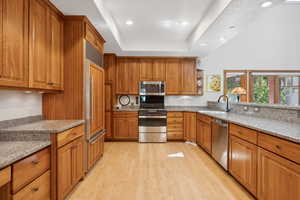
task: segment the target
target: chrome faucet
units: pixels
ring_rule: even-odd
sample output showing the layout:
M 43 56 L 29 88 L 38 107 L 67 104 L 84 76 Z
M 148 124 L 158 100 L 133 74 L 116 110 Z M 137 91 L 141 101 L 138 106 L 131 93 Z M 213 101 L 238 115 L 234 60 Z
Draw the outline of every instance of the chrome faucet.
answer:
M 229 112 L 230 111 L 229 104 L 229 99 L 227 95 L 222 95 L 218 98 L 218 102 L 219 104 L 222 98 L 224 99 L 225 97 L 226 101 L 226 110 L 224 111 Z

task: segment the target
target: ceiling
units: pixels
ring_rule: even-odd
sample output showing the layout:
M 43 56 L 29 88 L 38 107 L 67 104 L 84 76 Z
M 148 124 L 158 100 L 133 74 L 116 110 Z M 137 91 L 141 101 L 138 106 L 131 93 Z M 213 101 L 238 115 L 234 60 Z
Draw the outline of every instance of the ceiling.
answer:
M 149 0 L 131 0 L 129 1 L 121 0 L 49 0 L 66 15 L 87 15 L 91 21 L 102 35 L 106 41 L 105 48 L 105 52 L 113 52 L 119 55 L 152 56 L 197 56 L 204 57 L 214 50 L 227 42 L 239 33 L 259 16 L 263 12 L 283 2 L 283 0 L 273 0 L 273 6 L 269 8 L 262 8 L 261 4 L 267 0 Z M 128 20 L 133 21 L 132 25 L 125 24 Z

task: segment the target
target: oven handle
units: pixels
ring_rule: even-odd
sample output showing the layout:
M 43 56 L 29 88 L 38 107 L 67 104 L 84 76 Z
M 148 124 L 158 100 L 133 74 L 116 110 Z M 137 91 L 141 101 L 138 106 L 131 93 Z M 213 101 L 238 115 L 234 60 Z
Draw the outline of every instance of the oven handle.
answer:
M 139 116 L 139 118 L 144 119 L 149 119 L 147 118 L 152 119 L 156 119 L 154 118 L 161 119 L 165 119 L 168 117 L 166 116 Z

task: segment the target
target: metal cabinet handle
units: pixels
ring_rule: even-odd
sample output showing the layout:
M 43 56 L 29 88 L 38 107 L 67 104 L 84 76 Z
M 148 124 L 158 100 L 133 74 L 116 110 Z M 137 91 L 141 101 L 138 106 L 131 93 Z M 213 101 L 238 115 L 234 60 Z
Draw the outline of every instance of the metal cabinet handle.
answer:
M 39 161 L 37 160 L 35 160 L 31 162 L 34 166 L 35 165 L 39 164 Z
M 31 189 L 33 190 L 31 191 L 35 192 L 39 191 L 39 187 L 36 187 Z

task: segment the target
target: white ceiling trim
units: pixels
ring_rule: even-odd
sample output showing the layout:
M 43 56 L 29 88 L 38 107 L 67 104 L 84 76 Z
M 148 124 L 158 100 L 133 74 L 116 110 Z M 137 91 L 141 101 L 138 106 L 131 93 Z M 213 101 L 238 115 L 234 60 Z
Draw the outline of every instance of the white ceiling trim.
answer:
M 217 19 L 223 12 L 233 0 L 219 0 L 217 1 L 211 5 L 206 14 L 197 27 L 187 40 L 188 49 L 190 50 L 200 39 L 201 37 L 208 29 Z
M 117 42 L 122 50 L 123 50 L 121 40 L 120 34 L 118 29 L 115 23 L 113 18 L 109 12 L 108 13 L 104 6 L 102 0 L 94 0 L 94 2 L 99 11 L 107 25 L 110 29 Z

